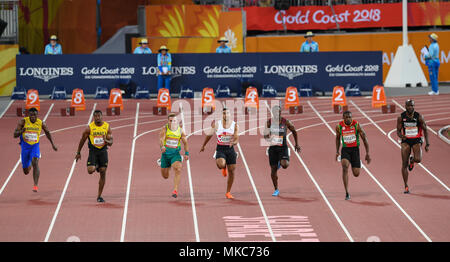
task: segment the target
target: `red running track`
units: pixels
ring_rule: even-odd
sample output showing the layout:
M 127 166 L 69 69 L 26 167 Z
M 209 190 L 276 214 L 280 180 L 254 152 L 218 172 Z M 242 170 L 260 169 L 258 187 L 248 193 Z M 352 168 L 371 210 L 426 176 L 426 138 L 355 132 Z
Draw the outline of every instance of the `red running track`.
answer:
M 155 100 L 125 100 L 125 109 L 120 116 L 105 117 L 113 129 L 114 144 L 109 151 L 109 165 L 104 193 L 105 203 L 99 205 L 96 201 L 98 174 L 88 175 L 86 170 L 87 146 L 83 149 L 81 162 L 73 164 L 76 149 L 83 130 L 88 122 L 95 102 L 97 108 L 105 111 L 107 101 L 87 100 L 87 108 L 75 117 L 59 117 L 59 110 L 67 101 L 41 101 L 41 119 L 49 112 L 47 122 L 59 150 L 54 153 L 46 138 L 41 137 L 41 175 L 38 193 L 32 193 L 32 177 L 23 175 L 21 165 L 14 169 L 19 158 L 20 149 L 12 134 L 19 118 L 15 116 L 15 108 L 24 102 L 15 101 L 0 120 L 1 133 L 0 144 L 4 150 L 1 158 L 2 168 L 0 175 L 0 241 L 65 241 L 73 236 L 83 241 L 286 241 L 366 241 L 374 238 L 383 241 L 449 241 L 450 230 L 449 193 L 450 177 L 445 163 L 450 147 L 430 130 L 430 152 L 423 154 L 422 167 L 417 165 L 410 175 L 411 195 L 404 195 L 400 167 L 400 150 L 396 144 L 395 131 L 389 135 L 395 128 L 397 114 L 385 114 L 373 109 L 369 98 L 348 98 L 353 117 L 361 123 L 368 136 L 372 161 L 358 178 L 349 177 L 349 185 L 353 200 L 345 201 L 340 166 L 334 159 L 335 146 L 333 134 L 328 128 L 325 122 L 333 129 L 342 116 L 332 113 L 329 98 L 313 98 L 303 101 L 305 113 L 297 115 L 284 114 L 297 128 L 302 152 L 296 155 L 291 147 L 290 167 L 279 171 L 280 197 L 271 197 L 273 190 L 268 161 L 258 128 L 262 123 L 241 114 L 235 115 L 242 133 L 239 145 L 234 148 L 241 154 L 237 161 L 236 176 L 232 190 L 235 200 L 225 200 L 226 180 L 217 168 L 212 157 L 215 147 L 214 137 L 203 153 L 198 153 L 205 137 L 201 131 L 189 135 L 190 157 L 189 166 L 184 161 L 178 199 L 170 197 L 173 185 L 173 174 L 167 180 L 163 179 L 156 161 L 160 156 L 157 133 L 166 121 L 166 116 L 153 116 L 151 113 Z M 416 96 L 416 111 L 423 114 L 430 128 L 436 131 L 450 122 L 449 94 L 436 97 Z M 206 118 L 211 120 L 212 116 L 189 116 L 184 109 L 183 119 L 187 130 L 192 132 Z M 407 97 L 394 97 L 401 106 Z M 361 145 L 362 160 L 365 151 Z M 188 106 L 193 106 L 194 102 L 190 100 Z

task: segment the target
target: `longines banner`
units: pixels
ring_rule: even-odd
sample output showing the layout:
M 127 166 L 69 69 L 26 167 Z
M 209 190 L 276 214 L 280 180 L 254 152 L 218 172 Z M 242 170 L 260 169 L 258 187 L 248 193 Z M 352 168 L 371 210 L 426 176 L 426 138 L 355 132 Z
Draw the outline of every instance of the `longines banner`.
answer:
M 394 3 L 392 4 L 372 4 L 350 5 L 334 5 L 332 10 L 330 6 L 313 6 L 291 7 L 287 10 L 277 10 L 272 7 L 247 7 L 243 9 L 246 11 L 247 25 L 247 30 L 271 31 L 278 30 L 284 30 L 284 26 L 288 30 L 315 30 L 336 29 L 338 24 L 341 29 L 349 28 L 398 27 L 402 27 L 402 3 Z M 450 2 L 437 2 L 408 3 L 408 26 L 433 26 L 450 25 Z
M 363 91 L 370 91 L 374 85 L 382 84 L 382 53 L 377 51 L 371 52 L 333 52 L 303 53 L 260 53 L 204 54 L 172 54 L 172 72 L 171 92 L 178 93 L 181 85 L 189 86 L 196 91 L 201 91 L 206 85 L 215 89 L 218 85 L 228 85 L 233 93 L 241 89 L 241 79 L 246 79 L 254 85 L 260 87 L 265 84 L 269 84 L 279 91 L 284 92 L 288 86 L 299 86 L 309 82 L 316 91 L 331 91 L 335 85 L 358 84 Z M 149 87 L 152 93 L 156 93 L 157 77 L 156 54 L 144 55 L 118 54 L 99 55 L 62 55 L 56 56 L 34 55 L 23 55 L 17 56 L 17 85 L 28 89 L 33 88 L 38 90 L 40 94 L 50 94 L 54 86 L 65 86 L 67 93 L 76 88 L 83 88 L 85 93 L 93 94 L 98 86 L 113 88 L 122 79 L 129 79 L 137 85 Z

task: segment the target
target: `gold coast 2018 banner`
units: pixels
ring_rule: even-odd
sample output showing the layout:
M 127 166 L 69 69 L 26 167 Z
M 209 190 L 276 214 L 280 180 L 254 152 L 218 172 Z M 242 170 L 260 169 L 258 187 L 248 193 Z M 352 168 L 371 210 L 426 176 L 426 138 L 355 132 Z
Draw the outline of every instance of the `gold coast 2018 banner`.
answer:
M 10 96 L 14 87 L 16 84 L 16 56 L 18 53 L 18 45 L 0 45 L 0 96 Z
M 218 46 L 217 41 L 220 37 L 226 37 L 228 41 L 228 45 L 232 50 L 232 52 L 243 52 L 243 36 L 242 11 L 222 12 L 220 5 L 199 6 L 197 5 L 152 5 L 146 7 L 146 20 L 147 35 L 149 38 L 149 45 L 151 49 L 157 51 L 160 45 L 167 45 L 171 52 L 178 53 L 202 53 L 215 52 L 216 47 Z M 135 40 L 133 46 L 136 46 Z

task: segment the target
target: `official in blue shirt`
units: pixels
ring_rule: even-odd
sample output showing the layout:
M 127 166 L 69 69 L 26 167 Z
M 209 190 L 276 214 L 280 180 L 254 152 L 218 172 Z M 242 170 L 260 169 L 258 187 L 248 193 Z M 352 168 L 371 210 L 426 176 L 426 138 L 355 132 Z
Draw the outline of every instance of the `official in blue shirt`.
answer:
M 139 42 L 140 46 L 136 47 L 133 53 L 136 54 L 151 54 L 152 52 L 152 51 L 148 46 L 148 40 L 144 38 Z
M 58 39 L 56 35 L 52 35 L 50 38 L 50 43 L 45 46 L 45 50 L 44 54 L 47 55 L 53 55 L 62 54 L 62 47 L 58 42 L 57 44 Z
M 310 31 L 308 32 L 307 32 L 305 36 L 306 40 L 301 46 L 300 52 L 317 52 L 319 51 L 319 47 L 318 43 L 312 40 L 312 37 L 316 36 Z
M 425 62 L 428 68 L 432 91 L 431 91 L 427 94 L 431 95 L 439 95 L 438 78 L 438 74 L 440 65 L 439 56 L 439 46 L 437 42 L 438 40 L 438 36 L 434 33 L 433 33 L 429 35 L 430 44 L 428 48 L 428 55 L 425 55 Z
M 159 54 L 157 56 L 158 73 L 158 77 L 157 88 L 159 93 L 159 89 L 163 88 L 163 86 L 170 91 L 171 72 L 172 64 L 172 60 L 171 55 L 168 51 L 169 49 L 164 45 L 162 45 L 159 50 Z
M 216 48 L 216 53 L 231 53 L 231 48 L 226 45 L 227 42 L 228 44 L 228 40 L 224 37 L 222 37 L 217 41 L 220 45 L 220 46 Z

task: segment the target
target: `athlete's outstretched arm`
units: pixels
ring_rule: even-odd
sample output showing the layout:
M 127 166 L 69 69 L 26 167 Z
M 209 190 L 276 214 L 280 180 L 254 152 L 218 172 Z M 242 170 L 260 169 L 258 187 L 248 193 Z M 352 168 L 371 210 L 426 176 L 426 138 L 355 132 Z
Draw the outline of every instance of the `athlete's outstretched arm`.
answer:
M 189 154 L 189 149 L 187 139 L 187 137 L 184 131 L 184 129 L 181 134 L 181 140 L 183 144 L 185 153 L 184 159 L 187 160 L 188 160 Z
M 335 129 L 336 137 L 336 153 L 335 160 L 337 161 L 338 158 L 340 154 L 339 150 L 340 148 L 341 139 L 340 132 L 340 128 L 338 124 Z
M 292 121 L 286 120 L 287 127 L 291 132 L 294 138 L 295 144 L 295 146 L 294 147 L 296 152 L 300 152 L 301 150 L 300 146 L 298 144 L 297 132 L 295 128 L 291 122 Z
M 425 139 L 426 144 L 425 146 L 425 150 L 427 153 L 429 149 L 429 145 L 428 134 L 427 126 L 424 119 L 423 115 L 420 115 L 419 122 L 419 126 L 420 124 L 423 131 Z
M 165 141 L 166 131 L 166 126 L 165 126 L 161 128 L 159 135 L 159 139 L 160 149 L 162 153 L 165 153 L 166 149 L 164 145 Z
M 54 151 L 57 151 L 57 148 L 54 143 L 50 132 L 48 129 L 48 128 L 45 122 L 43 122 L 42 125 L 42 129 L 43 129 L 46 136 L 51 143 L 52 147 Z
M 77 151 L 76 158 L 75 156 L 76 161 L 80 160 L 81 158 L 81 152 L 82 148 L 84 145 L 86 140 L 89 136 L 90 132 L 90 127 L 88 126 L 83 132 L 79 144 Z
M 103 137 L 103 138 L 105 142 L 108 146 L 112 146 L 113 142 L 112 131 L 109 125 L 108 128 L 107 135 Z
M 207 143 L 208 143 L 211 138 L 216 130 L 215 122 L 214 120 L 211 124 L 211 128 L 210 128 L 205 132 L 206 134 L 206 136 L 203 144 L 200 150 L 200 152 L 203 152 Z
M 239 141 L 239 127 L 237 123 L 235 125 L 234 135 L 233 133 L 233 139 L 231 145 L 232 147 L 232 145 L 236 145 Z
M 402 119 L 400 115 L 397 119 L 397 136 L 402 139 L 404 140 L 405 138 L 406 140 L 406 136 L 402 134 L 402 129 L 403 125 L 402 124 Z
M 360 125 L 359 123 L 358 125 L 358 132 L 363 141 L 365 147 L 366 153 L 365 159 L 368 164 L 370 164 L 371 158 L 370 160 L 369 151 L 369 145 L 368 140 L 366 134 Z
M 18 124 L 14 132 L 14 133 L 13 137 L 16 138 L 20 136 L 25 130 L 24 128 L 25 122 L 25 121 L 26 120 L 22 119 L 20 120 L 19 120 Z

